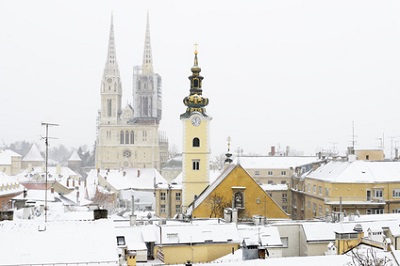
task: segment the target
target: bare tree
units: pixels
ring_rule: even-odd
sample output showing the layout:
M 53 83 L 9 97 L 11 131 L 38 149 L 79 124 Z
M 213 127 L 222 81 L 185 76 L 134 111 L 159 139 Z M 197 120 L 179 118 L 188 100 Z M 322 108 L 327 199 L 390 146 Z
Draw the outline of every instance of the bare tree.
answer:
M 224 196 L 217 193 L 213 193 L 207 198 L 206 203 L 209 207 L 210 211 L 210 218 L 214 217 L 215 218 L 220 217 L 218 218 L 223 218 L 223 213 L 224 209 L 230 207 L 230 202 L 224 198 Z
M 385 256 L 386 257 L 377 257 L 376 255 L 376 251 L 375 251 L 371 248 L 370 248 L 365 251 L 367 252 L 360 253 L 358 250 L 352 249 L 350 253 L 346 253 L 352 257 L 352 262 L 347 263 L 347 265 L 352 266 L 387 266 L 392 265 L 390 262 L 391 260 Z

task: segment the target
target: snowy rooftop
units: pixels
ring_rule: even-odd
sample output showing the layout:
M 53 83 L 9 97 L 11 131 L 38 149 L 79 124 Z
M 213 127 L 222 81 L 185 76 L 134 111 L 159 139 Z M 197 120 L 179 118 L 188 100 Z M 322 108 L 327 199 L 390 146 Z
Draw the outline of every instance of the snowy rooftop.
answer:
M 112 222 L 104 219 L 95 221 L 79 222 L 52 222 L 44 223 L 40 221 L 27 220 L 11 221 L 4 221 L 0 223 L 0 233 L 2 241 L 0 241 L 0 249 L 3 255 L 1 259 L 0 265 L 31 265 L 77 263 L 89 265 L 96 261 L 96 264 L 118 265 L 118 256 L 114 230 Z M 93 243 L 102 243 L 95 245 Z
M 400 182 L 400 162 L 382 162 L 362 161 L 358 160 L 352 162 L 332 161 L 322 166 L 311 173 L 306 177 L 334 183 L 368 183 L 391 182 Z
M 12 157 L 22 157 L 21 155 L 11 150 L 0 150 L 0 165 L 10 165 L 11 163 Z
M 22 161 L 33 162 L 38 162 L 36 161 L 43 162 L 44 162 L 44 159 L 39 150 L 36 144 L 32 144 L 29 151 L 27 153 L 23 158 Z
M 244 169 L 284 169 L 295 168 L 295 167 L 316 162 L 321 160 L 317 157 L 311 156 L 244 156 L 242 157 L 237 157 L 235 161 L 236 164 L 240 164 Z
M 154 189 L 154 185 L 160 183 L 168 183 L 159 173 L 156 169 L 152 168 L 128 168 L 130 169 L 118 170 L 101 170 L 99 174 L 101 176 L 112 186 L 117 190 L 134 189 L 140 189 L 147 190 Z
M 24 188 L 18 181 L 16 177 L 6 175 L 5 173 L 1 172 L 0 173 L 0 196 L 12 194 L 19 193 L 23 192 Z

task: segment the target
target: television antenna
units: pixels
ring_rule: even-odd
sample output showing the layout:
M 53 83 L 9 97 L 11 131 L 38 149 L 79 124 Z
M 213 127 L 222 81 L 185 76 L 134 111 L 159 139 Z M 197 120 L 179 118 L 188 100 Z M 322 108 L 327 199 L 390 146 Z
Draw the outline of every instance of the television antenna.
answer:
M 45 137 L 42 137 L 45 141 L 46 150 L 45 155 L 45 209 L 45 221 L 47 224 L 47 208 L 48 210 L 47 203 L 47 195 L 48 171 L 48 148 L 49 144 L 48 139 L 49 141 L 48 132 L 48 128 L 51 126 L 59 126 L 58 124 L 52 123 L 42 122 L 41 125 L 46 127 L 46 133 Z

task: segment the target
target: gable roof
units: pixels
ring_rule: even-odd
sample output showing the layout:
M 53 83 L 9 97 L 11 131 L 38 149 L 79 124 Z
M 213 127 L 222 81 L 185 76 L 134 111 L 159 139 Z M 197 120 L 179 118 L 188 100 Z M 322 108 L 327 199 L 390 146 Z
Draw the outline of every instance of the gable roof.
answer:
M 319 157 L 313 156 L 241 156 L 236 158 L 235 162 L 243 166 L 244 169 L 288 169 L 293 168 L 293 169 L 297 166 L 305 165 L 311 163 L 320 161 Z
M 0 165 L 11 165 L 12 161 L 12 157 L 22 157 L 21 155 L 11 150 L 5 149 L 7 150 L 0 150 Z

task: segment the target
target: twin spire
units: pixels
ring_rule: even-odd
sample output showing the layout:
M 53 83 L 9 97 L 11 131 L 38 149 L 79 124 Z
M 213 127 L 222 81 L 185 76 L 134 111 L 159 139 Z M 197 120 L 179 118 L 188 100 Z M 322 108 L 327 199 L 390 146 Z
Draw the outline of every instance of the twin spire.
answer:
M 116 50 L 114 33 L 113 14 L 111 14 L 111 20 L 109 38 L 107 59 L 104 71 L 104 76 L 119 76 L 119 71 L 118 64 L 116 58 Z M 150 32 L 149 14 L 147 11 L 147 18 L 145 38 L 144 46 L 143 59 L 142 68 L 143 74 L 149 75 L 153 74 L 152 55 L 151 45 Z

